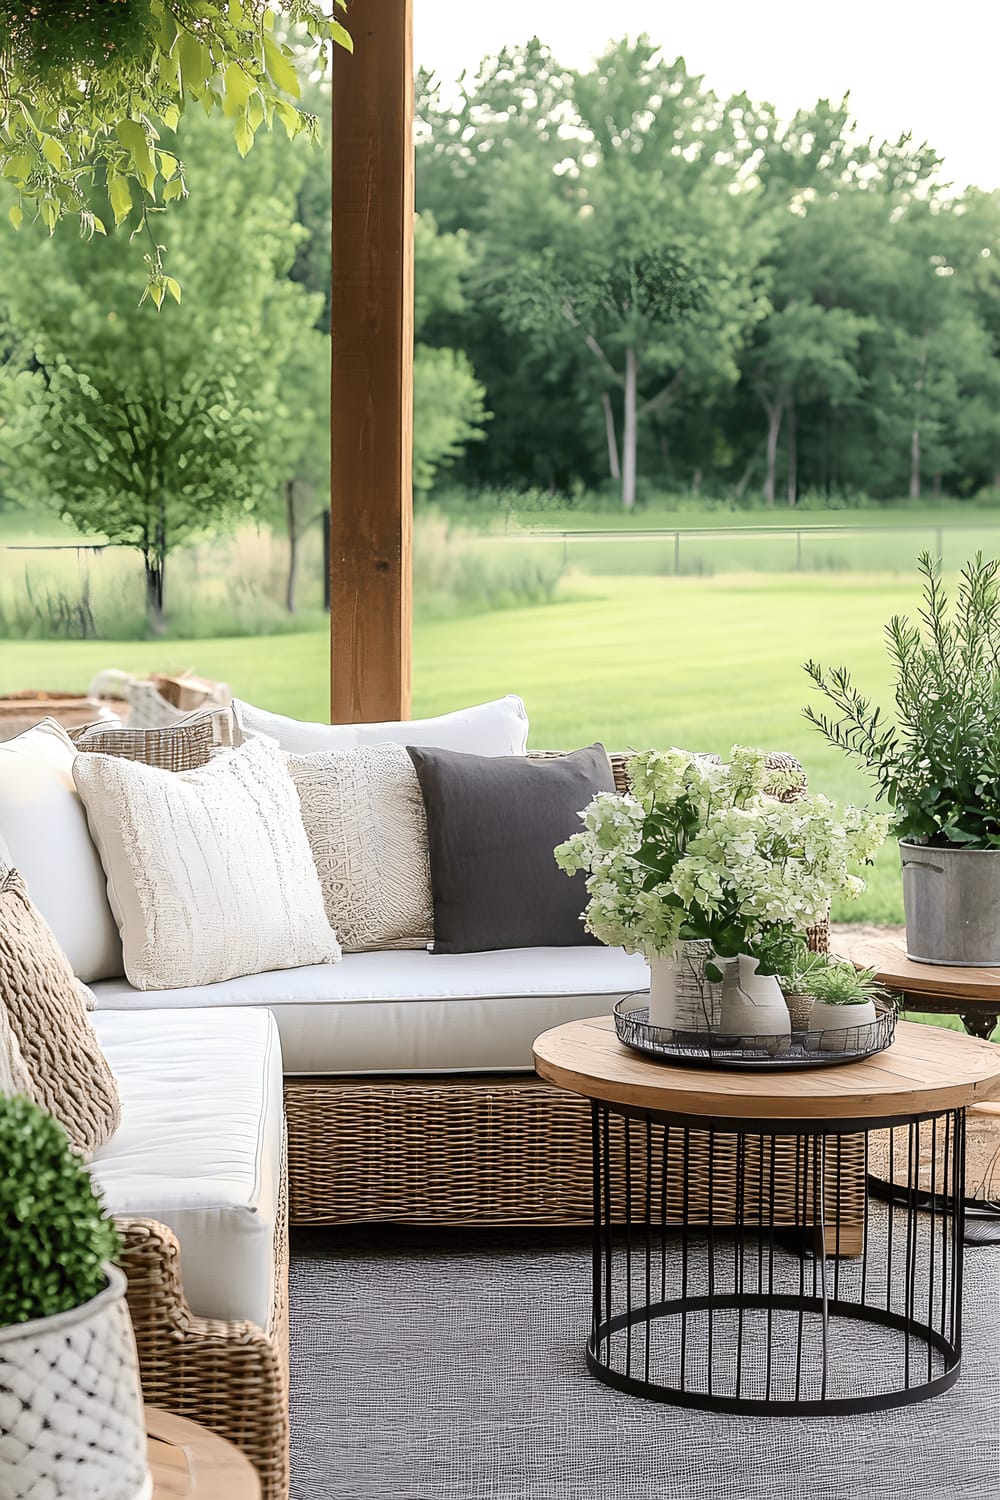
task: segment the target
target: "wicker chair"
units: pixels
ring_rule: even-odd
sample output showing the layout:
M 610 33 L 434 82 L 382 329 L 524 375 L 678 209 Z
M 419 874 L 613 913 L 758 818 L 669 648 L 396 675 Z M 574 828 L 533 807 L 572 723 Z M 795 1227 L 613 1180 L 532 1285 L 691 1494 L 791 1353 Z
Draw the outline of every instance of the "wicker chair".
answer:
M 283 1191 L 275 1233 L 275 1286 L 270 1319 L 266 1330 L 248 1321 L 226 1321 L 195 1316 L 188 1305 L 182 1284 L 179 1244 L 171 1229 L 151 1219 L 118 1218 L 116 1222 L 123 1241 L 122 1267 L 128 1279 L 128 1303 L 136 1337 L 144 1400 L 199 1422 L 234 1443 L 248 1456 L 258 1472 L 263 1500 L 287 1500 L 289 1483 L 288 1342 L 288 1256 L 287 1193 Z
M 394 1221 L 430 1225 L 583 1225 L 591 1222 L 593 1182 L 589 1102 L 527 1075 L 413 1077 L 296 1077 L 285 1080 L 285 1101 L 289 1138 L 290 1216 L 293 1225 Z M 863 1141 L 845 1137 L 837 1164 L 828 1179 L 827 1221 L 840 1227 L 835 1249 L 842 1254 L 860 1253 L 864 1195 Z M 774 1190 L 767 1184 L 775 1223 L 805 1229 L 786 1206 L 795 1202 L 797 1138 L 787 1137 L 776 1152 Z M 735 1183 L 736 1138 L 721 1133 L 714 1136 L 713 1192 L 716 1223 L 724 1221 Z M 789 801 L 801 795 L 807 783 L 800 764 L 790 756 L 774 753 L 768 762 L 775 771 L 797 771 L 801 782 L 780 792 Z M 611 756 L 618 790 L 628 790 L 628 754 Z M 829 941 L 826 923 L 809 932 L 810 946 L 824 952 Z M 619 1183 L 616 1212 L 624 1217 L 624 1186 Z M 636 1139 L 633 1148 L 641 1153 L 644 1141 Z

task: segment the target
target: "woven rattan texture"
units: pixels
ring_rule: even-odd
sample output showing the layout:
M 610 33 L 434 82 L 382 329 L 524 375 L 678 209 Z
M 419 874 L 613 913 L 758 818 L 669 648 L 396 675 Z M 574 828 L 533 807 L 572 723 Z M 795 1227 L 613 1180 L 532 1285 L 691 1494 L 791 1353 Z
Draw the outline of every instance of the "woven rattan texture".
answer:
M 288 1500 L 288 1263 L 287 1194 L 282 1190 L 275 1236 L 275 1287 L 270 1327 L 264 1330 L 249 1322 L 208 1319 L 192 1314 L 181 1284 L 180 1246 L 169 1228 L 152 1220 L 119 1218 L 116 1222 L 125 1242 L 121 1265 L 128 1279 L 128 1304 L 135 1330 L 144 1400 L 198 1422 L 236 1444 L 254 1464 L 261 1480 L 262 1500 Z
M 103 727 L 99 724 L 90 725 L 70 735 L 80 753 L 102 753 L 174 772 L 195 770 L 205 765 L 217 749 L 233 745 L 234 717 L 231 709 L 226 709 L 200 716 L 188 723 L 158 728 Z
M 583 1225 L 592 1221 L 593 1185 L 590 1105 L 584 1098 L 555 1088 L 530 1075 L 491 1078 L 370 1080 L 325 1078 L 285 1080 L 285 1098 L 289 1132 L 290 1210 L 293 1224 L 393 1221 L 424 1224 Z M 711 1197 L 716 1223 L 731 1220 L 737 1169 L 738 1138 L 723 1132 L 705 1132 L 693 1133 L 699 1162 L 686 1210 L 689 1223 L 705 1222 Z M 846 1136 L 827 1174 L 827 1222 L 839 1222 L 842 1254 L 860 1251 L 865 1183 L 863 1141 Z M 778 1137 L 773 1153 L 766 1147 L 762 1163 L 751 1142 L 744 1160 L 748 1199 L 756 1200 L 763 1165 L 762 1201 L 772 1205 L 764 1220 L 789 1227 L 799 1222 L 791 1210 L 801 1165 L 795 1137 Z M 684 1214 L 667 1159 L 667 1221 L 679 1223 Z M 633 1121 L 629 1134 L 635 1172 L 646 1151 L 645 1126 Z M 614 1187 L 612 1210 L 617 1219 L 625 1218 L 623 1178 Z
M 4 1006 L 32 1082 L 31 1096 L 65 1126 L 73 1145 L 87 1157 L 110 1139 L 120 1121 L 120 1102 L 114 1077 L 94 1034 L 74 974 L 47 924 L 31 903 L 21 876 L 11 868 L 0 879 L 0 1003 Z

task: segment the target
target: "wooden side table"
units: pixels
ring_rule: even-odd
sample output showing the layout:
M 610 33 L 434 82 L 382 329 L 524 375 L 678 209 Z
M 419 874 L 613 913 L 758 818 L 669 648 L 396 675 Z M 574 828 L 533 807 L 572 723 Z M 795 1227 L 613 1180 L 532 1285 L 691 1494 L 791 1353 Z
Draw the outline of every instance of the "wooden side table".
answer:
M 833 940 L 836 953 L 861 968 L 874 969 L 879 982 L 899 996 L 902 1009 L 959 1016 L 968 1034 L 987 1040 L 992 1036 L 1000 1019 L 1000 967 L 943 966 L 914 961 L 907 956 L 903 938 L 892 934 L 875 937 L 841 933 Z M 966 1202 L 967 1240 L 974 1243 L 996 1243 L 1000 1237 L 1000 1105 L 983 1103 L 970 1109 L 967 1136 L 967 1179 L 970 1196 Z
M 247 1458 L 232 1444 L 195 1422 L 147 1405 L 145 1409 L 150 1465 L 153 1478 L 152 1500 L 173 1500 L 177 1497 L 192 1497 L 196 1500 L 260 1500 L 261 1491 L 258 1476 Z
M 956 1382 L 961 1358 L 964 1137 L 966 1106 L 1000 1096 L 1000 1048 L 959 1033 L 900 1022 L 890 1049 L 844 1066 L 778 1072 L 678 1066 L 644 1057 L 619 1043 L 611 1017 L 571 1022 L 542 1034 L 534 1044 L 536 1070 L 548 1081 L 592 1100 L 594 1199 L 592 1322 L 586 1362 L 599 1380 L 630 1393 L 690 1407 L 766 1415 L 857 1413 L 902 1405 L 938 1394 Z M 878 1131 L 890 1132 L 890 1151 L 901 1141 L 906 1177 L 896 1210 L 864 1203 L 864 1250 L 856 1260 L 827 1259 L 838 1232 L 839 1200 L 828 1192 L 848 1136 L 861 1134 L 867 1161 L 869 1140 Z M 779 1148 L 793 1153 L 797 1222 L 814 1224 L 819 1247 L 811 1259 L 786 1253 L 767 1198 Z M 713 1171 L 715 1135 L 736 1136 L 735 1165 Z M 612 1185 L 624 1171 L 624 1223 L 612 1208 Z M 684 1209 L 680 1228 L 669 1221 L 668 1198 L 680 1194 Z M 942 1189 L 922 1192 L 921 1176 L 928 1168 Z M 737 1210 L 728 1220 L 719 1218 L 720 1197 Z
M 907 956 L 903 938 L 892 935 L 875 937 L 841 933 L 832 941 L 836 953 L 861 968 L 874 969 L 879 982 L 899 995 L 904 1009 L 958 1015 L 971 1035 L 989 1040 L 1000 1019 L 1000 967 L 991 968 L 946 966 L 914 961 Z

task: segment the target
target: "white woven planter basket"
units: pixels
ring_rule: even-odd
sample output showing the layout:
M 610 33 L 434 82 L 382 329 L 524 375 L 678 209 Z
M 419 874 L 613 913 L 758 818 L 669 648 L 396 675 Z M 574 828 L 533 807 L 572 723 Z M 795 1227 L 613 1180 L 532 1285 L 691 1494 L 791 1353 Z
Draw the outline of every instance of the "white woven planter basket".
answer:
M 134 1336 L 125 1300 L 126 1279 L 118 1268 L 107 1265 L 108 1286 L 90 1301 L 71 1311 L 0 1329 L 0 1495 L 5 1500 L 148 1500 L 152 1490 Z

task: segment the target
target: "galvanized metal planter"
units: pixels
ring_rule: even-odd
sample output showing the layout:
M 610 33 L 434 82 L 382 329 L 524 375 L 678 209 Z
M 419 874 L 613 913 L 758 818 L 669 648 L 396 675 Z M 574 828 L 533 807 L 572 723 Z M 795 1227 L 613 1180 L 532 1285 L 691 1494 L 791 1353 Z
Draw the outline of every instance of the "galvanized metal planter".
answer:
M 900 840 L 907 954 L 914 961 L 944 965 L 991 967 L 1000 964 L 1000 850 L 933 846 Z

